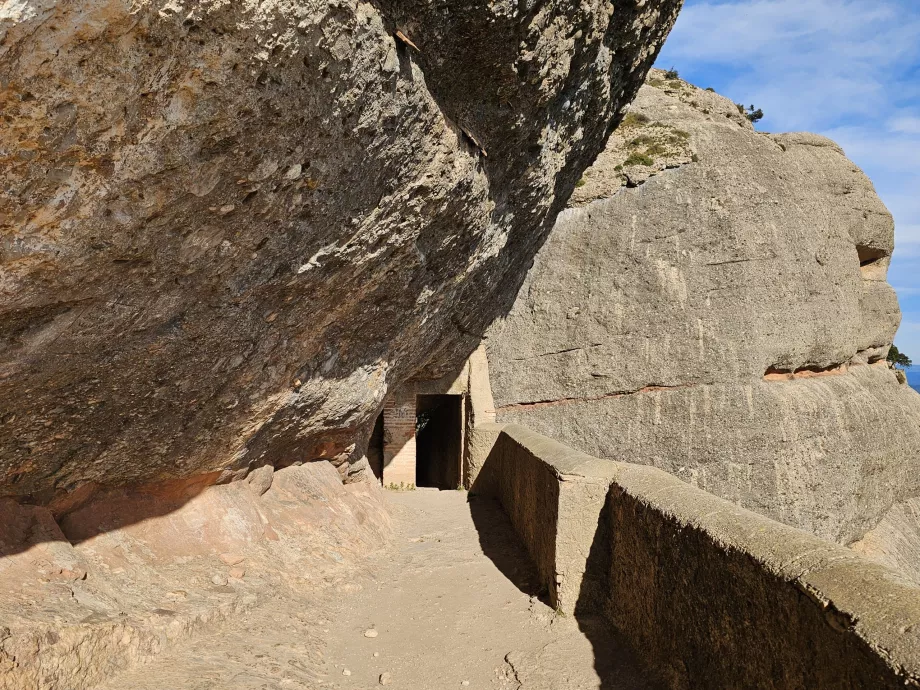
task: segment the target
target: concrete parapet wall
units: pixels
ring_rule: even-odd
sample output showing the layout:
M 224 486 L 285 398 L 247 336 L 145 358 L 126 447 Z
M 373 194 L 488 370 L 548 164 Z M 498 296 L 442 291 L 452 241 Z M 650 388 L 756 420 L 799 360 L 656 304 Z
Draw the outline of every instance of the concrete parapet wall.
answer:
M 920 589 L 898 572 L 869 561 L 850 550 L 752 513 L 693 487 L 658 469 L 594 459 L 522 427 L 494 425 L 495 443 L 485 460 L 473 489 L 498 497 L 529 551 L 554 603 L 565 613 L 602 613 L 651 666 L 661 669 L 671 687 L 872 688 L 920 686 Z

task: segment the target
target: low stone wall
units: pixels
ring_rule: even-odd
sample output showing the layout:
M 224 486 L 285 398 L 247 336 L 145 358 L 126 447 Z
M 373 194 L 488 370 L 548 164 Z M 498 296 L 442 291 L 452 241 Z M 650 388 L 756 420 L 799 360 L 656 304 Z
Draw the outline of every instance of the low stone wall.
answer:
M 874 563 L 845 548 L 747 511 L 695 488 L 658 469 L 594 459 L 517 425 L 482 429 L 495 437 L 473 489 L 498 497 L 533 558 L 555 605 L 566 614 L 602 613 L 651 666 L 661 670 L 670 687 L 874 688 L 920 686 L 920 590 L 900 573 Z

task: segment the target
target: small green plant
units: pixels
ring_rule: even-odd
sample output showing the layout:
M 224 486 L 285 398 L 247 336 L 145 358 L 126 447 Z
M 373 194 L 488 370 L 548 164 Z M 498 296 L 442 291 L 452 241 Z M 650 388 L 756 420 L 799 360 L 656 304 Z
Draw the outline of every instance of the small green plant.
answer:
M 716 92 L 714 88 L 710 87 L 707 87 L 705 90 L 709 92 L 714 93 Z
M 765 115 L 762 109 L 756 108 L 753 104 L 746 108 L 743 104 L 737 103 L 736 104 L 740 114 L 744 115 L 751 123 L 756 123 L 763 119 Z
M 586 178 L 583 177 L 577 181 L 575 185 L 576 188 L 580 188 L 586 186 L 587 182 Z
M 616 166 L 615 166 L 614 170 L 618 172 L 623 170 L 623 166 L 624 165 L 620 164 Z
M 386 487 L 387 490 L 394 491 L 416 491 L 416 485 L 412 483 L 407 484 L 401 481 L 398 485 L 394 482 L 390 482 Z
M 651 120 L 648 116 L 642 113 L 634 112 L 629 112 L 624 118 L 621 124 L 622 127 L 638 127 L 646 124 Z
M 698 160 L 700 160 L 698 155 L 696 153 L 692 154 L 691 161 L 695 163 L 700 161 Z
M 666 80 L 675 80 L 680 79 L 679 72 L 673 67 L 666 71 L 664 75 Z
M 887 356 L 887 361 L 896 367 L 901 368 L 910 368 L 912 365 L 912 361 L 908 356 L 903 353 L 901 353 L 896 345 L 892 345 Z
M 623 165 L 628 167 L 637 165 L 650 166 L 654 164 L 654 159 L 647 155 L 639 152 L 634 152 L 624 161 Z
M 661 88 L 667 85 L 666 81 L 662 79 L 653 78 L 648 81 L 649 85 L 656 88 Z
M 642 135 L 633 139 L 628 143 L 628 147 L 633 148 L 650 145 L 655 143 L 655 139 L 648 135 Z
M 673 89 L 679 89 L 682 87 L 682 83 L 678 80 L 673 80 L 675 81 L 671 81 L 667 82 L 668 86 L 672 88 Z

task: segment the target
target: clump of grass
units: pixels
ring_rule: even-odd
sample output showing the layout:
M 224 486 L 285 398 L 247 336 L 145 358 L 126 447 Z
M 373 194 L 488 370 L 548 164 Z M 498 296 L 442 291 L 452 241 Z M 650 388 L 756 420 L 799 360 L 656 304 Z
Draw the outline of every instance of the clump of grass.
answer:
M 587 183 L 586 177 L 582 177 L 581 179 L 576 182 L 575 187 L 578 188 L 584 187 Z
M 649 156 L 662 155 L 667 153 L 667 149 L 659 143 L 655 143 L 648 147 L 645 152 L 645 156 Z
M 682 83 L 679 81 L 669 81 L 668 84 L 672 89 L 679 89 L 682 87 Z
M 641 135 L 633 139 L 628 143 L 628 147 L 633 148 L 650 145 L 655 143 L 654 138 L 648 135 Z
M 403 481 L 398 484 L 392 482 L 386 486 L 387 489 L 393 491 L 415 491 L 417 486 L 413 483 L 405 484 Z
M 624 118 L 621 124 L 622 127 L 638 127 L 646 124 L 651 120 L 648 116 L 642 113 L 634 112 L 629 112 Z
M 711 87 L 707 87 L 705 90 L 712 93 L 716 93 L 715 89 Z
M 623 165 L 628 167 L 637 165 L 650 166 L 654 164 L 654 159 L 648 155 L 638 152 L 634 152 L 624 161 Z
M 654 79 L 649 80 L 648 84 L 653 87 L 657 88 L 661 88 L 667 85 L 667 83 L 665 80 L 661 79 L 654 78 Z
M 668 70 L 664 72 L 665 79 L 670 80 L 675 80 L 679 79 L 679 73 L 673 66 Z
M 697 162 L 700 160 L 698 155 L 694 153 L 691 158 L 692 162 L 696 163 Z

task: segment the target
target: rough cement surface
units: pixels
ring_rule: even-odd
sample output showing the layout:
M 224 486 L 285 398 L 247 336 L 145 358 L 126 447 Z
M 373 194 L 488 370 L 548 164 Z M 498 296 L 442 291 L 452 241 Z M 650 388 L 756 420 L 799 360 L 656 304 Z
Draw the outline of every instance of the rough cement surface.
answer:
M 832 141 L 809 134 L 770 135 L 756 132 L 730 100 L 679 81 L 667 82 L 654 70 L 623 124 L 585 178 L 537 258 L 510 314 L 490 328 L 486 342 L 498 422 L 521 423 L 594 456 L 657 466 L 697 486 L 763 514 L 845 544 L 863 536 L 893 504 L 920 494 L 920 397 L 882 363 L 900 319 L 895 293 L 884 280 L 893 244 L 893 222 L 867 179 Z
M 664 675 L 670 688 L 691 688 L 712 686 L 739 687 L 752 683 L 763 688 L 892 688 L 920 686 L 920 588 L 900 573 L 862 558 L 852 551 L 746 511 L 688 485 L 655 468 L 623 465 L 612 488 L 609 504 L 609 589 L 605 610 L 608 620 Z
M 321 647 L 316 623 L 334 600 L 347 600 L 359 587 L 352 583 L 367 554 L 388 544 L 390 525 L 379 488 L 369 483 L 342 484 L 338 472 L 327 461 L 288 468 L 275 472 L 269 489 L 240 482 L 206 489 L 185 483 L 129 495 L 113 495 L 90 503 L 57 522 L 48 509 L 0 501 L 0 689 L 77 690 L 111 682 L 113 688 L 140 687 L 135 682 L 117 681 L 118 674 L 171 656 L 177 649 L 192 651 L 201 665 L 214 662 L 210 669 L 149 676 L 157 688 L 224 687 L 223 681 L 237 677 L 271 679 L 274 687 L 308 687 Z M 261 639 L 279 647 L 272 658 L 276 663 L 259 662 L 246 669 L 252 645 L 245 640 Z
M 873 562 L 848 549 L 731 504 L 652 467 L 591 459 L 527 428 L 508 424 L 499 433 L 496 445 L 483 464 L 481 490 L 498 497 L 538 567 L 537 573 L 562 610 L 568 610 L 577 591 L 577 617 L 602 612 L 627 643 L 674 688 L 737 687 L 790 688 L 890 688 L 920 685 L 920 587 L 899 572 Z M 533 487 L 558 496 L 556 501 L 533 501 Z M 515 485 L 532 489 L 509 494 L 502 489 L 513 478 Z M 547 534 L 556 548 L 546 549 L 540 535 Z
M 2 5 L 0 29 L 0 495 L 29 496 L 41 503 L 88 486 L 137 483 L 222 470 L 230 480 L 261 464 L 331 459 L 346 472 L 364 473 L 363 447 L 388 389 L 429 364 L 426 371 L 463 362 L 495 315 L 506 309 L 543 237 L 637 90 L 675 17 L 681 0 L 630 2 L 546 0 L 530 3 L 465 3 L 325 1 L 25 0 Z
M 851 545 L 852 549 L 877 562 L 899 570 L 920 585 L 920 498 L 915 497 L 893 506 L 883 517 L 877 526 Z

